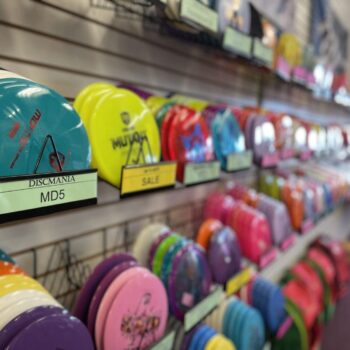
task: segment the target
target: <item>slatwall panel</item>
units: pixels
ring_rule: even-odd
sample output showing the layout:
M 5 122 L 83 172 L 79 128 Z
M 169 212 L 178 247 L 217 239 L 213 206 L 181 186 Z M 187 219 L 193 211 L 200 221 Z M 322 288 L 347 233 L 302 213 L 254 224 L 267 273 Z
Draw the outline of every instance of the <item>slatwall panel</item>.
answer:
M 313 101 L 308 93 L 299 88 L 283 85 L 259 69 L 255 69 L 243 62 L 234 61 L 216 50 L 180 41 L 159 33 L 158 29 L 140 20 L 128 20 L 115 15 L 113 11 L 90 7 L 90 0 L 45 0 L 41 1 L 25 0 L 1 0 L 0 5 L 0 66 L 57 89 L 60 93 L 72 100 L 81 88 L 94 81 L 104 80 L 114 83 L 122 82 L 133 83 L 157 93 L 177 92 L 211 100 L 224 101 L 242 105 L 256 105 L 261 96 L 259 89 L 263 81 L 263 106 L 306 113 L 315 116 L 331 114 L 335 116 L 342 114 L 334 111 L 334 106 Z M 119 201 L 116 190 L 104 183 L 99 183 L 99 205 L 35 219 L 0 226 L 1 247 L 11 253 L 16 253 L 19 263 L 30 268 L 36 260 L 37 271 L 28 272 L 38 275 L 47 286 L 65 298 L 72 283 L 63 277 L 67 267 L 64 258 L 68 242 L 70 254 L 80 260 L 87 260 L 91 268 L 99 261 L 107 249 L 116 250 L 130 247 L 140 227 L 149 221 L 169 222 L 187 235 L 194 235 L 189 206 L 200 204 L 209 193 L 218 187 L 217 182 L 173 191 L 164 191 Z M 251 184 L 256 180 L 256 170 L 227 177 Z M 45 274 L 52 258 L 54 264 L 49 269 L 57 278 L 52 282 Z M 131 222 L 125 238 L 125 222 Z
M 348 124 L 350 115 L 349 110 L 342 106 L 320 100 L 318 101 L 312 98 L 310 91 L 300 86 L 283 83 L 277 78 L 264 79 L 263 86 L 263 93 L 262 104 L 264 108 L 283 112 L 285 111 L 315 122 L 332 122 L 336 121 Z
M 296 4 L 295 21 L 294 28 L 294 32 L 299 39 L 301 41 L 302 45 L 306 45 L 309 41 L 310 22 L 311 10 L 311 0 L 295 0 Z

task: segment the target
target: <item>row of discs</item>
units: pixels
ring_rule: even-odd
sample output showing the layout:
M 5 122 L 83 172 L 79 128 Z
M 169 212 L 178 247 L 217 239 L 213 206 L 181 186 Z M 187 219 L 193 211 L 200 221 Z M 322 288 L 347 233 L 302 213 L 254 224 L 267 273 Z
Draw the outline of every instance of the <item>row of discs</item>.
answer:
M 160 277 L 167 290 L 170 310 L 175 317 L 181 320 L 184 318 L 184 314 L 209 294 L 212 284 L 212 280 L 210 271 L 204 251 L 196 244 L 192 241 L 185 238 L 166 227 L 160 224 L 151 224 L 143 229 L 138 236 L 134 248 L 134 254 L 143 265 L 149 267 L 156 275 Z
M 0 326 L 0 343 L 2 349 L 13 350 L 20 350 L 27 349 L 30 343 L 30 348 L 38 350 L 57 349 L 71 350 L 80 348 L 86 350 L 93 350 L 94 348 L 90 335 L 85 326 L 76 318 L 71 316 L 48 292 L 39 282 L 27 276 L 25 272 L 5 253 L 0 251 L 0 311 L 1 315 Z
M 218 192 L 214 192 L 206 198 L 204 210 L 204 219 L 217 219 L 233 229 L 237 236 L 241 251 L 244 256 L 254 263 L 259 264 L 262 258 L 272 247 L 270 228 L 267 220 L 264 214 L 240 201 L 233 200 L 230 196 Z
M 201 245 L 206 252 L 208 261 L 214 281 L 220 284 L 224 284 L 237 273 L 241 270 L 241 254 L 239 245 L 235 232 L 229 227 L 223 225 L 220 221 L 213 219 L 206 219 L 201 225 L 198 232 L 196 240 L 199 245 Z
M 236 349 L 232 341 L 227 338 L 223 335 L 219 333 L 213 328 L 209 326 L 204 324 L 200 324 L 190 331 L 186 336 L 183 342 L 181 349 L 184 350 L 234 350 Z
M 168 305 L 166 292 L 160 280 L 146 268 L 140 266 L 134 257 L 126 253 L 120 253 L 111 256 L 100 263 L 94 270 L 84 285 L 80 292 L 75 306 L 74 313 L 88 328 L 93 337 L 97 350 L 122 349 L 146 349 L 164 335 L 168 316 Z
M 205 320 L 206 323 L 212 327 L 218 332 L 222 333 L 236 345 L 237 349 L 248 350 L 261 350 L 265 343 L 265 327 L 263 319 L 258 311 L 235 297 L 231 297 L 223 300 L 219 305 Z

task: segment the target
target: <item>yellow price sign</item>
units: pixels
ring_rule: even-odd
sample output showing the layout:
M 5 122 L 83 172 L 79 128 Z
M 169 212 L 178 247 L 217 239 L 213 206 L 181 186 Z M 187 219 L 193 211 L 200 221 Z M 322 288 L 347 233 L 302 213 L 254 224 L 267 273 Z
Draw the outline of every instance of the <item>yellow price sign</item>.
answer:
M 227 295 L 231 295 L 235 293 L 248 283 L 249 283 L 253 276 L 254 272 L 253 268 L 251 267 L 246 267 L 241 271 L 229 280 L 226 285 L 226 293 Z
M 176 182 L 176 162 L 162 162 L 162 163 L 138 165 L 125 166 L 122 171 L 121 194 L 122 195 L 168 187 L 174 186 Z

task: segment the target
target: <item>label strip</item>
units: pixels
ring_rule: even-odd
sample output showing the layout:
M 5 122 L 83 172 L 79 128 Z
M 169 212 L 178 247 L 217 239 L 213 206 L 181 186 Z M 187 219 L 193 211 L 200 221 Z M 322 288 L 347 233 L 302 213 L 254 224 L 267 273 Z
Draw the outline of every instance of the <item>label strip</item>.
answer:
M 42 175 L 25 176 L 16 178 L 0 179 L 0 216 L 12 213 L 28 211 L 35 209 L 48 207 L 76 202 L 81 202 L 97 198 L 97 171 L 81 172 L 76 172 Z
M 133 193 L 146 191 L 168 187 L 174 186 L 176 182 L 176 162 L 164 162 L 160 163 L 130 166 L 125 166 L 122 171 L 121 191 L 121 195 L 124 195 Z
M 223 290 L 221 286 L 216 286 L 215 290 L 204 299 L 185 314 L 184 323 L 184 328 L 186 332 L 193 328 L 197 324 L 205 317 L 216 307 L 218 306 L 222 298 L 223 294 Z

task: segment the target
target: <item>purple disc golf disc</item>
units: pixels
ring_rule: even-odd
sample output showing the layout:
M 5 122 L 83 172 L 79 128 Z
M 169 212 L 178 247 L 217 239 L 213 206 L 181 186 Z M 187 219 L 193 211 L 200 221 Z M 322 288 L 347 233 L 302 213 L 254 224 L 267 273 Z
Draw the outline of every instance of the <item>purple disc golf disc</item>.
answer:
M 95 333 L 95 325 L 98 309 L 105 293 L 108 288 L 113 281 L 123 272 L 130 268 L 138 265 L 138 263 L 134 261 L 126 261 L 112 268 L 105 276 L 100 283 L 95 292 L 91 301 L 88 312 L 87 323 L 88 328 L 93 338 Z
M 57 349 L 72 350 L 82 349 L 87 350 L 94 350 L 94 345 L 87 329 L 77 318 L 60 313 L 44 317 L 34 322 L 22 330 L 17 336 L 13 338 L 6 350 L 21 350 L 25 349 L 46 350 L 55 350 Z
M 205 297 L 209 294 L 212 281 L 210 270 L 204 253 L 199 246 L 192 244 L 186 246 L 178 252 L 173 260 L 173 265 L 172 270 L 169 276 L 168 289 L 170 309 L 176 318 L 182 320 L 186 312 L 193 307 Z
M 98 265 L 96 267 L 82 288 L 78 296 L 74 309 L 73 314 L 78 318 L 85 324 L 87 323 L 87 318 L 89 306 L 92 298 L 99 284 L 107 273 L 115 266 L 124 262 L 129 261 L 136 261 L 134 257 L 127 253 L 119 253 L 111 256 L 103 261 Z
M 269 223 L 272 238 L 274 245 L 280 245 L 292 232 L 292 230 L 289 215 L 287 209 L 283 203 L 276 200 L 260 193 L 259 198 L 257 205 L 257 209 L 263 213 L 264 213 Z
M 221 284 L 224 284 L 240 270 L 241 266 L 241 254 L 238 241 L 234 232 L 230 227 L 226 226 L 217 231 L 211 238 L 209 247 L 208 252 L 208 260 L 214 281 Z
M 2 349 L 6 349 L 8 345 L 12 340 L 18 334 L 24 329 L 32 323 L 42 318 L 50 315 L 59 314 L 68 314 L 67 310 L 54 306 L 41 306 L 29 310 L 21 314 L 17 317 L 8 323 L 0 332 L 0 344 Z

